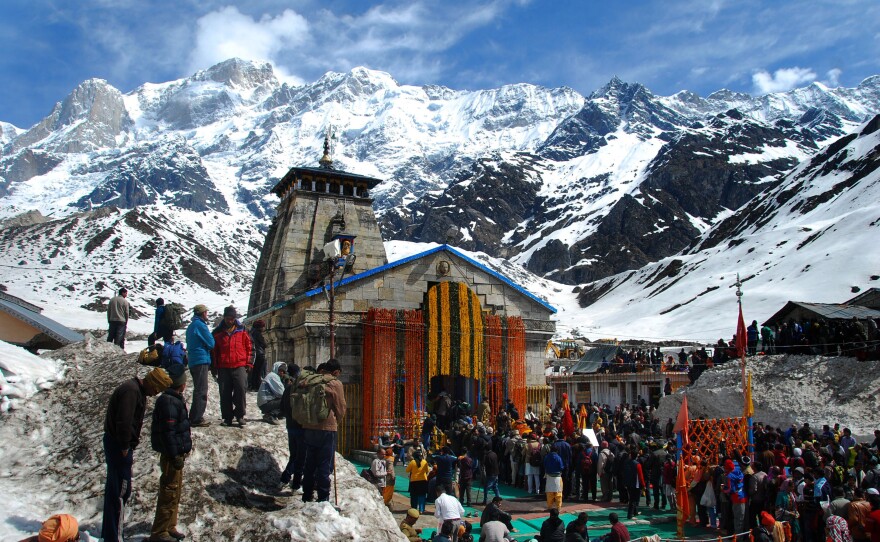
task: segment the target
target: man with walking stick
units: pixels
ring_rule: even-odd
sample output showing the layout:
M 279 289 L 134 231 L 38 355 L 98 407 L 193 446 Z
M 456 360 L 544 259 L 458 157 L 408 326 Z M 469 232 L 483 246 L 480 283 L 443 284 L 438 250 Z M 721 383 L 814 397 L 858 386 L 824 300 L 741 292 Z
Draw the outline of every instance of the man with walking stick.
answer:
M 328 501 L 330 492 L 330 475 L 335 466 L 335 458 L 338 422 L 345 416 L 347 406 L 344 395 L 344 389 L 339 377 L 341 373 L 341 367 L 338 360 L 330 359 L 320 367 L 316 373 L 297 379 L 291 392 L 291 411 L 293 416 L 303 427 L 303 441 L 307 450 L 303 476 L 303 503 L 314 500 L 313 491 L 317 490 L 317 501 Z M 315 393 L 317 387 L 323 387 L 323 394 Z

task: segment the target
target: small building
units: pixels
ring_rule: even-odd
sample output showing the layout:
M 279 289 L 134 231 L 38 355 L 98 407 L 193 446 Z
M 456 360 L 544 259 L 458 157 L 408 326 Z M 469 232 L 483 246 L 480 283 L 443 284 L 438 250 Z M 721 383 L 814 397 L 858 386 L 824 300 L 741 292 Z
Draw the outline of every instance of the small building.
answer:
M 859 306 L 880 311 L 880 288 L 873 287 L 846 301 L 844 304 L 852 306 Z
M 383 431 L 400 430 L 411 437 L 420 424 L 431 398 L 443 391 L 474 406 L 487 397 L 494 413 L 511 400 L 522 414 L 528 404 L 541 408 L 548 398 L 543 370 L 546 344 L 555 332 L 554 308 L 510 280 L 446 244 L 389 264 L 369 193 L 381 180 L 333 169 L 326 142 L 319 168 L 297 167 L 290 170 L 272 190 L 281 200 L 265 241 L 252 288 L 247 321 L 264 319 L 267 363 L 280 361 L 313 367 L 333 356 L 343 367 L 342 379 L 350 412 L 339 431 L 340 452 L 346 453 L 369 444 L 370 439 Z
M 869 308 L 864 306 L 847 303 L 841 304 L 813 303 L 790 301 L 767 320 L 763 325 L 779 326 L 790 320 L 799 321 L 821 319 L 832 321 L 837 320 L 850 320 L 854 317 L 860 320 L 871 318 L 875 319 L 880 318 L 880 310 Z
M 82 335 L 41 314 L 43 309 L 24 300 L 0 291 L 0 340 L 23 347 L 31 351 L 42 349 L 53 349 L 84 340 Z
M 600 364 L 596 363 L 595 371 L 549 376 L 547 380 L 551 389 L 550 393 L 552 401 L 562 400 L 562 394 L 567 393 L 570 401 L 576 404 L 583 403 L 593 403 L 606 404 L 613 408 L 622 403 L 636 404 L 641 397 L 649 404 L 656 404 L 662 396 L 666 380 L 669 379 L 673 392 L 679 388 L 689 384 L 688 373 L 675 371 L 655 372 L 650 370 L 633 373 L 611 373 L 597 372 Z
M 554 402 L 560 400 L 563 393 L 567 393 L 570 400 L 575 403 L 592 403 L 607 404 L 613 408 L 622 403 L 637 403 L 640 397 L 650 404 L 656 404 L 661 396 L 668 377 L 673 390 L 689 384 L 688 373 L 676 371 L 655 372 L 649 368 L 636 372 L 607 372 L 602 369 L 603 360 L 613 363 L 621 348 L 616 344 L 602 344 L 588 349 L 575 365 L 570 368 L 567 374 L 551 374 L 548 378 L 548 382 Z

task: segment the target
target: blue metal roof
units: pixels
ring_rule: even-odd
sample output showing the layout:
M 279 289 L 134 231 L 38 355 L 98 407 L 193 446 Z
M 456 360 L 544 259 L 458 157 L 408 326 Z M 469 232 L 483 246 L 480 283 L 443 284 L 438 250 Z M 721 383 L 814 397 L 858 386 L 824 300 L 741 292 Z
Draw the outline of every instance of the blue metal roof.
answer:
M 0 310 L 9 314 L 31 325 L 64 345 L 77 342 L 84 340 L 82 335 L 51 319 L 39 313 L 13 302 L 4 299 L 0 299 Z
M 336 287 L 344 286 L 363 279 L 442 251 L 451 253 L 506 284 L 518 292 L 539 304 L 553 314 L 558 311 L 545 301 L 531 293 L 509 279 L 449 246 L 444 244 L 434 248 L 363 272 L 344 279 L 337 283 Z M 322 293 L 324 288 L 315 288 L 293 299 L 278 305 L 281 306 Z

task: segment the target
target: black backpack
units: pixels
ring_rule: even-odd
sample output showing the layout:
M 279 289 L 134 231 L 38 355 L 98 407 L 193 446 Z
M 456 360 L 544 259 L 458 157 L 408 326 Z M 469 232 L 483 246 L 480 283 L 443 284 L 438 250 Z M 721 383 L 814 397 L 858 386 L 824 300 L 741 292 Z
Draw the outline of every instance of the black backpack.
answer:
M 615 459 L 614 455 L 609 453 L 605 461 L 604 468 L 604 474 L 608 475 L 612 474 L 614 466 L 614 459 Z
M 183 316 L 185 309 L 183 305 L 178 303 L 172 303 L 165 305 L 165 311 L 164 311 L 160 321 L 160 326 L 166 328 L 173 330 L 181 329 L 183 326 Z
M 529 452 L 530 454 L 529 460 L 529 464 L 534 467 L 540 467 L 542 463 L 542 458 L 540 453 L 540 449 L 530 448 Z

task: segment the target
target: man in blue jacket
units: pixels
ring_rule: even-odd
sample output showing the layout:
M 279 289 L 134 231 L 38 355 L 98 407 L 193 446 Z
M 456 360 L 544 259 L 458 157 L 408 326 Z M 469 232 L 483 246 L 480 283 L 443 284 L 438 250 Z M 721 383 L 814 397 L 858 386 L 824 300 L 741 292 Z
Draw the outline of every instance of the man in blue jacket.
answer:
M 208 307 L 202 304 L 198 304 L 193 308 L 194 314 L 193 319 L 186 331 L 189 370 L 193 380 L 193 392 L 192 403 L 189 414 L 190 423 L 192 427 L 205 427 L 211 423 L 203 418 L 207 406 L 208 384 L 208 376 L 211 360 L 211 352 L 215 344 L 215 340 L 208 327 Z

